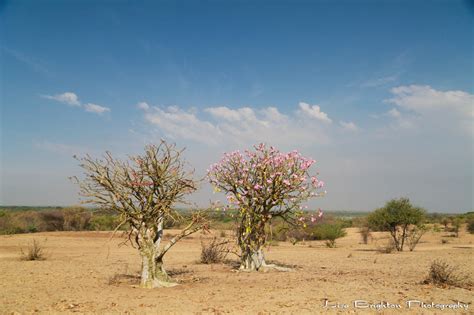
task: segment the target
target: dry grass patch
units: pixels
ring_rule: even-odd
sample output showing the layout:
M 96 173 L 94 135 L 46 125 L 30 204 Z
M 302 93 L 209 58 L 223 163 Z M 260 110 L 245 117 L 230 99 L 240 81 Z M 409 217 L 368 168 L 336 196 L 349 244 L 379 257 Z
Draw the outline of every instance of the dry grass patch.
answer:
M 21 260 L 30 261 L 34 261 L 45 260 L 46 258 L 46 254 L 43 247 L 37 240 L 33 239 L 32 243 L 31 243 L 25 251 L 22 249 L 20 250 L 21 254 Z
M 201 241 L 201 252 L 200 263 L 206 264 L 221 263 L 225 261 L 227 256 L 230 251 L 229 247 L 228 249 L 229 240 L 218 240 L 217 238 L 213 238 L 210 242 L 206 243 Z
M 442 287 L 455 287 L 468 288 L 472 286 L 472 284 L 468 276 L 460 272 L 458 266 L 449 265 L 446 261 L 436 260 L 431 263 L 430 267 L 429 272 L 426 278 L 423 282 L 425 284 L 431 284 Z

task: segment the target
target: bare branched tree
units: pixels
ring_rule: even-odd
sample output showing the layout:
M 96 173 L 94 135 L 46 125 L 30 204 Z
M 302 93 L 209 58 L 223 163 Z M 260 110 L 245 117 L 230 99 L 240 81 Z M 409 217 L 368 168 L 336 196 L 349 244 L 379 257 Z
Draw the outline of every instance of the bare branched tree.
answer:
M 85 178 L 80 180 L 76 177 L 72 178 L 79 184 L 81 196 L 85 198 L 84 203 L 90 203 L 105 209 L 110 209 L 120 214 L 121 222 L 116 230 L 122 225 L 127 223 L 130 227 L 128 236 L 132 245 L 138 247 L 142 260 L 141 286 L 148 288 L 160 287 L 173 285 L 163 266 L 163 257 L 177 241 L 208 226 L 200 212 L 193 212 L 191 220 L 187 226 L 164 246 L 161 243 L 163 236 L 165 220 L 177 220 L 182 216 L 171 207 L 177 203 L 185 203 L 184 197 L 196 190 L 196 183 L 193 179 L 193 172 L 187 170 L 187 166 L 181 155 L 184 150 L 177 150 L 174 144 L 169 144 L 162 140 L 158 146 L 152 145 L 146 146 L 144 155 L 130 156 L 130 161 L 122 161 L 114 158 L 108 151 L 102 159 L 94 159 L 88 155 L 83 158 L 78 158 L 85 173 Z

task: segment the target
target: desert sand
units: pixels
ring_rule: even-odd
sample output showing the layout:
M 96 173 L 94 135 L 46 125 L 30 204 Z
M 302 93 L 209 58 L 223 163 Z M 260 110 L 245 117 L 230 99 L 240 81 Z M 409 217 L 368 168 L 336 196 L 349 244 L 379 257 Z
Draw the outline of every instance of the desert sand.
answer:
M 273 271 L 249 273 L 236 271 L 232 264 L 220 264 L 206 265 L 199 263 L 202 239 L 208 239 L 213 236 L 197 234 L 178 243 L 165 257 L 166 268 L 180 284 L 171 288 L 145 289 L 138 287 L 136 281 L 140 266 L 139 252 L 129 245 L 119 246 L 123 239 L 118 235 L 111 239 L 111 232 L 58 232 L 0 236 L 0 314 L 20 313 L 120 313 L 143 314 L 272 314 L 376 313 L 376 305 L 399 304 L 401 308 L 381 308 L 378 314 L 474 314 L 473 293 L 469 288 L 442 288 L 422 283 L 433 260 L 442 259 L 451 264 L 458 266 L 460 271 L 472 277 L 473 271 L 474 235 L 461 233 L 459 238 L 449 237 L 443 232 L 428 232 L 414 251 L 385 254 L 377 252 L 376 248 L 385 244 L 388 236 L 382 233 L 374 233 L 374 239 L 368 244 L 362 244 L 356 228 L 349 228 L 347 236 L 337 240 L 337 248 L 326 248 L 323 242 L 315 241 L 296 244 L 282 242 L 265 250 L 267 260 L 294 267 L 292 272 Z M 28 246 L 34 238 L 44 246 L 48 259 L 41 261 L 20 261 L 20 249 Z M 430 303 L 452 305 L 467 304 L 468 308 L 453 310 L 427 307 Z M 362 300 L 372 304 L 372 308 L 354 308 L 354 300 Z M 425 308 L 415 304 L 409 309 L 405 303 L 410 300 L 418 300 L 426 303 Z M 329 305 L 339 304 L 338 308 L 324 308 L 327 299 Z M 440 242 L 442 238 L 449 240 L 445 245 Z M 168 236 L 177 231 L 167 231 Z

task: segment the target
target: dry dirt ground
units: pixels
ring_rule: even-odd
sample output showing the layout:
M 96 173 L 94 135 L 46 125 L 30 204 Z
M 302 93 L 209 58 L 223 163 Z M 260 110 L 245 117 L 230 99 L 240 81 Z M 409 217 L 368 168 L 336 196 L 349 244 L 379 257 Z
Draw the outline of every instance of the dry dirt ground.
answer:
M 203 265 L 198 263 L 201 247 L 201 238 L 210 238 L 198 234 L 177 244 L 165 257 L 166 267 L 180 283 L 177 287 L 148 290 L 137 287 L 136 280 L 140 265 L 138 252 L 130 246 L 117 246 L 123 240 L 117 237 L 110 240 L 110 232 L 61 232 L 0 236 L 0 314 L 39 312 L 45 314 L 74 313 L 191 314 L 310 314 L 333 313 L 375 313 L 375 305 L 383 303 L 400 304 L 401 309 L 382 308 L 377 314 L 474 314 L 473 295 L 472 288 L 440 288 L 422 283 L 433 260 L 442 259 L 458 268 L 472 279 L 473 272 L 474 236 L 462 232 L 459 238 L 446 237 L 444 232 L 428 232 L 414 252 L 382 254 L 374 249 L 386 243 L 388 236 L 378 233 L 368 245 L 361 244 L 357 229 L 349 228 L 347 236 L 337 241 L 337 249 L 326 248 L 323 242 L 310 242 L 294 245 L 282 242 L 266 250 L 267 260 L 294 266 L 294 272 L 273 271 L 252 273 L 236 272 L 230 264 Z M 20 261 L 20 248 L 26 248 L 35 238 L 47 249 L 47 259 L 43 261 Z M 434 304 L 468 304 L 468 309 L 452 309 L 428 308 Z M 374 305 L 368 308 L 354 308 L 354 300 L 362 300 Z M 422 308 L 417 304 L 409 308 L 405 305 L 407 300 L 418 300 L 427 304 Z M 334 309 L 324 308 L 326 298 L 331 306 L 337 303 L 341 307 Z M 449 240 L 445 245 L 441 243 L 442 238 Z

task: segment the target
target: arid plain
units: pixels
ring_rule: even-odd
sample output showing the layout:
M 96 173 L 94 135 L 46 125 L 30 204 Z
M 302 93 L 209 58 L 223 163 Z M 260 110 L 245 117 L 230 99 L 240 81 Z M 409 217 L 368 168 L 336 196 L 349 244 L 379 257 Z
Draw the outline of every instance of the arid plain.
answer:
M 427 232 L 415 250 L 388 254 L 377 252 L 377 248 L 387 243 L 388 235 L 375 232 L 369 244 L 362 244 L 356 228 L 348 228 L 346 237 L 337 240 L 337 248 L 326 248 L 322 240 L 295 244 L 280 242 L 266 249 L 267 260 L 294 267 L 292 272 L 275 271 L 250 273 L 236 271 L 232 263 L 207 265 L 199 263 L 202 241 L 212 238 L 212 233 L 205 235 L 197 234 L 178 243 L 168 254 L 165 261 L 167 269 L 179 285 L 171 288 L 147 289 L 139 288 L 136 282 L 140 266 L 140 259 L 137 251 L 129 245 L 118 246 L 124 239 L 118 234 L 111 239 L 111 232 L 56 232 L 0 236 L 0 314 L 59 313 L 199 314 L 224 314 L 228 313 L 275 314 L 361 313 L 398 314 L 443 314 L 447 313 L 474 314 L 472 287 L 454 287 L 444 288 L 422 283 L 433 260 L 441 259 L 458 268 L 467 277 L 474 275 L 474 236 L 463 231 L 459 238 L 449 237 L 443 232 Z M 20 261 L 20 250 L 27 247 L 34 238 L 46 249 L 46 261 Z M 449 309 L 433 308 L 431 304 L 468 305 L 468 308 Z M 409 309 L 406 303 L 410 300 L 418 300 L 427 304 L 422 307 L 416 302 Z M 355 300 L 363 300 L 359 306 L 372 305 L 368 308 L 355 308 Z M 339 304 L 338 308 L 324 308 L 325 304 L 332 306 Z M 169 230 L 168 237 L 177 231 Z

